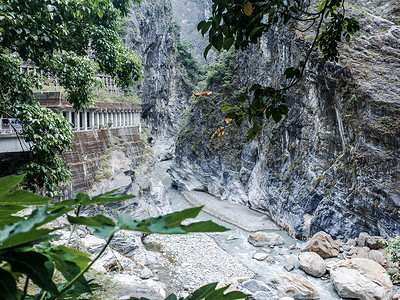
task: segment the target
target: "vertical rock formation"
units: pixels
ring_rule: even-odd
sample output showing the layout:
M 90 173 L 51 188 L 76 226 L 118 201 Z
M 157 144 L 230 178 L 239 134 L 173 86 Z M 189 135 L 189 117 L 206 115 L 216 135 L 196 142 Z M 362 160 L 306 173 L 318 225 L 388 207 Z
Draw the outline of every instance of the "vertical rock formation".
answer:
M 171 147 L 173 143 L 173 137 L 179 130 L 179 122 L 187 106 L 187 101 L 193 87 L 190 81 L 187 77 L 185 70 L 177 60 L 176 49 L 176 44 L 172 14 L 172 7 L 170 1 L 154 0 L 148 0 L 133 8 L 129 18 L 123 21 L 123 36 L 128 44 L 134 49 L 138 51 L 144 70 L 144 78 L 138 84 L 138 89 L 142 99 L 142 116 L 150 130 L 150 133 L 158 136 L 158 139 L 163 138 L 164 142 L 166 148 Z
M 193 189 L 206 191 L 223 199 L 245 204 L 263 211 L 297 238 L 306 238 L 323 229 L 336 238 L 353 238 L 363 231 L 376 235 L 390 236 L 400 232 L 400 137 L 400 81 L 398 71 L 400 64 L 400 37 L 399 14 L 390 16 L 392 21 L 378 17 L 382 8 L 368 12 L 362 11 L 356 6 L 350 5 L 349 9 L 360 22 L 363 29 L 349 46 L 344 44 L 340 63 L 321 63 L 316 54 L 308 64 L 305 79 L 288 95 L 289 115 L 276 125 L 271 121 L 266 123 L 259 137 L 253 141 L 245 141 L 243 135 L 245 128 L 228 131 L 218 142 L 209 143 L 209 138 L 198 141 L 195 136 L 211 135 L 220 124 L 224 116 L 214 107 L 210 112 L 208 103 L 198 104 L 193 108 L 189 121 L 181 132 L 177 145 L 177 159 L 170 172 L 175 185 L 183 189 Z M 282 73 L 288 67 L 296 65 L 297 59 L 301 58 L 309 45 L 307 41 L 309 37 L 297 35 L 292 31 L 275 28 L 262 38 L 259 44 L 236 56 L 236 71 L 239 76 L 238 86 L 250 86 L 255 82 L 276 86 L 285 82 Z M 387 10 L 396 13 L 388 4 Z

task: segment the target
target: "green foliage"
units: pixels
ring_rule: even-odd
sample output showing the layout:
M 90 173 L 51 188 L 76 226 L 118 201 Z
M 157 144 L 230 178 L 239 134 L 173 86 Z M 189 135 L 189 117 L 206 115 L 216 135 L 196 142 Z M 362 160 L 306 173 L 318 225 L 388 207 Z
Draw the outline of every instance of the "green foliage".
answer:
M 173 25 L 173 30 L 175 38 L 176 45 L 177 51 L 177 58 L 178 62 L 182 63 L 183 67 L 185 68 L 188 75 L 194 84 L 195 85 L 200 80 L 201 80 L 204 75 L 204 69 L 200 65 L 196 58 L 194 58 L 190 50 L 194 46 L 186 40 L 181 40 L 180 35 L 181 28 L 178 23 L 174 22 Z
M 206 87 L 210 89 L 217 90 L 225 95 L 231 95 L 235 87 L 235 83 L 238 81 L 238 77 L 235 71 L 235 57 L 233 51 L 221 51 L 217 57 L 217 59 L 209 65 L 208 72 L 206 76 Z
M 116 232 L 120 230 L 131 230 L 152 233 L 160 233 L 164 234 L 177 233 L 220 231 L 229 230 L 210 221 L 206 221 L 182 225 L 183 221 L 197 216 L 202 208 L 193 208 L 163 216 L 136 222 L 130 215 L 118 215 L 115 221 L 103 215 L 98 215 L 91 217 L 79 217 L 80 206 L 106 203 L 130 199 L 135 196 L 115 194 L 116 190 L 94 197 L 81 193 L 77 194 L 76 198 L 53 203 L 51 198 L 36 195 L 30 192 L 16 189 L 25 176 L 21 175 L 0 178 L 0 210 L 2 214 L 0 236 L 0 286 L 2 290 L 0 299 L 10 300 L 21 299 L 77 299 L 84 294 L 91 293 L 97 286 L 83 276 L 106 249 Z M 51 246 L 49 242 L 61 236 L 53 233 L 57 228 L 51 228 L 49 223 L 62 216 L 66 216 L 71 223 L 85 225 L 94 229 L 99 236 L 108 237 L 108 241 L 97 256 L 92 261 L 87 254 L 64 245 Z M 241 294 L 236 292 L 221 296 L 224 289 L 212 291 L 215 287 L 211 285 L 201 289 L 200 298 L 194 296 L 189 299 L 238 299 Z M 31 282 L 42 290 L 38 295 L 26 295 L 28 289 L 18 290 L 17 283 L 23 274 L 27 283 Z M 14 220 L 15 214 L 32 205 L 39 205 L 32 213 Z M 63 282 L 56 284 L 54 278 L 56 269 L 64 277 Z M 71 211 L 75 211 L 75 216 L 70 215 Z M 213 295 L 217 298 L 209 298 Z
M 218 283 L 211 283 L 202 287 L 201 287 L 195 291 L 185 298 L 181 297 L 179 300 L 228 300 L 243 299 L 250 296 L 238 291 L 229 292 L 225 294 L 224 293 L 229 287 L 229 285 L 222 288 L 216 289 Z M 171 293 L 165 300 L 178 300 L 177 296 Z M 131 300 L 147 300 L 149 299 L 143 298 L 131 298 Z
M 118 35 L 120 19 L 128 14 L 131 3 L 139 4 L 141 0 L 83 0 L 58 1 L 52 0 L 2 0 L 0 4 L 0 26 L 1 30 L 0 51 L 0 112 L 5 115 L 17 118 L 23 123 L 23 137 L 30 143 L 34 161 L 26 168 L 28 186 L 32 189 L 45 188 L 51 196 L 57 189 L 57 185 L 68 179 L 70 174 L 63 164 L 60 153 L 69 147 L 73 136 L 69 124 L 51 111 L 41 107 L 33 95 L 33 90 L 39 90 L 44 79 L 33 73 L 19 73 L 19 67 L 24 60 L 34 64 L 46 73 L 51 74 L 67 91 L 67 99 L 77 110 L 93 103 L 93 89 L 102 85 L 98 77 L 99 72 L 111 75 L 119 86 L 127 87 L 142 77 L 141 66 L 137 53 L 126 49 Z
M 263 122 L 271 117 L 275 122 L 279 122 L 288 110 L 285 101 L 287 91 L 297 84 L 302 80 L 306 65 L 312 52 L 317 48 L 322 52 L 324 60 L 337 61 L 339 57 L 338 46 L 344 40 L 349 42 L 353 34 L 360 29 L 357 21 L 353 18 L 345 17 L 344 1 L 338 0 L 326 0 L 305 6 L 303 1 L 297 0 L 289 1 L 273 0 L 269 1 L 237 0 L 228 1 L 212 0 L 212 16 L 207 20 L 202 20 L 196 28 L 204 35 L 208 35 L 209 43 L 204 52 L 205 58 L 212 47 L 218 51 L 227 50 L 232 48 L 244 50 L 251 44 L 258 43 L 262 35 L 274 26 L 283 25 L 303 32 L 315 29 L 315 34 L 310 47 L 303 61 L 299 61 L 297 67 L 289 67 L 284 72 L 287 82 L 286 86 L 278 87 L 255 85 L 249 90 L 252 94 L 250 106 L 241 106 L 237 109 L 227 110 L 230 114 L 229 118 L 234 119 L 236 124 L 240 125 L 244 117 L 248 116 L 253 125 L 247 135 L 250 139 L 255 137 L 259 131 Z
M 389 274 L 393 282 L 399 282 L 400 280 L 400 235 L 398 235 L 392 239 L 388 239 L 385 243 L 385 252 L 386 252 L 391 255 L 391 261 L 398 266 L 394 269 L 389 269 Z

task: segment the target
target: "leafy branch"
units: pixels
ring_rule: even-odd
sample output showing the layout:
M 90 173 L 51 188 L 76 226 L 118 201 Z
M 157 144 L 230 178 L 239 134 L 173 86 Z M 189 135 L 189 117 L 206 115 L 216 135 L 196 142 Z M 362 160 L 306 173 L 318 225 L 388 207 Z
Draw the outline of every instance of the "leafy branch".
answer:
M 106 203 L 130 199 L 135 196 L 115 194 L 114 190 L 98 196 L 91 197 L 82 193 L 77 194 L 75 198 L 54 203 L 51 198 L 37 195 L 17 188 L 24 178 L 24 175 L 14 175 L 0 178 L 0 286 L 3 291 L 0 295 L 0 299 L 10 300 L 33 299 L 77 299 L 81 295 L 92 292 L 96 285 L 85 279 L 84 275 L 90 268 L 103 254 L 112 240 L 115 233 L 120 230 L 130 230 L 149 233 L 172 234 L 183 234 L 193 232 L 221 232 L 229 229 L 209 221 L 197 222 L 182 226 L 182 222 L 190 218 L 195 218 L 201 210 L 200 206 L 154 218 L 138 221 L 127 215 L 120 215 L 116 217 L 116 221 L 103 215 L 97 215 L 90 217 L 79 217 L 80 206 Z M 92 261 L 88 254 L 66 246 L 51 246 L 50 242 L 61 237 L 53 232 L 60 228 L 51 228 L 49 223 L 63 216 L 67 216 L 68 221 L 74 225 L 83 225 L 93 228 L 95 234 L 101 237 L 107 237 L 107 242 Z M 244 299 L 246 295 L 239 292 L 234 292 L 223 294 L 227 287 L 215 290 L 216 283 L 202 287 L 186 299 L 191 300 Z M 43 291 L 36 295 L 27 295 L 29 280 Z M 38 206 L 31 214 L 22 217 L 15 214 L 33 205 Z M 60 284 L 54 283 L 54 275 L 56 270 L 61 273 L 66 281 Z M 23 290 L 18 290 L 17 283 L 20 274 L 26 276 Z M 176 299 L 173 294 L 166 299 Z M 75 210 L 76 216 L 68 214 Z
M 223 1 L 213 0 L 212 15 L 208 20 L 202 20 L 196 28 L 204 35 L 208 34 L 209 43 L 204 52 L 205 57 L 213 47 L 216 51 L 229 50 L 232 46 L 236 49 L 244 50 L 251 44 L 258 43 L 262 35 L 278 25 L 289 26 L 303 32 L 310 30 L 315 27 L 315 36 L 304 60 L 298 62 L 298 67 L 289 67 L 284 72 L 284 76 L 290 82 L 284 87 L 263 86 L 256 84 L 250 88 L 251 97 L 245 94 L 238 99 L 239 105 L 231 107 L 227 105 L 223 107 L 223 111 L 227 113 L 226 117 L 234 120 L 239 127 L 244 119 L 248 118 L 253 125 L 248 131 L 247 138 L 252 139 L 257 135 L 264 121 L 272 117 L 275 122 L 279 122 L 288 112 L 288 108 L 286 104 L 286 93 L 300 82 L 304 77 L 307 64 L 313 52 L 319 49 L 323 56 L 323 60 L 338 61 L 339 57 L 338 44 L 344 40 L 350 42 L 352 35 L 360 29 L 357 19 L 345 16 L 344 0 L 325 0 L 320 2 L 314 7 L 307 2 L 299 0 L 285 1 L 278 0 L 264 1 L 243 0 Z M 304 25 L 304 29 L 300 28 L 299 24 Z

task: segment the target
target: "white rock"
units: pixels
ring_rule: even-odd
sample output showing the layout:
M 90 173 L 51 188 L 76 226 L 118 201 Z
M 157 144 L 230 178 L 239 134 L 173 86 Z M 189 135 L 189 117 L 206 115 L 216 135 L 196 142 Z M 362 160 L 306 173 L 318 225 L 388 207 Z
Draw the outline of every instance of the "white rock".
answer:
M 359 237 L 357 243 L 359 247 L 363 247 L 366 246 L 366 240 L 369 236 L 370 237 L 368 233 L 364 232 L 361 232 L 359 235 Z
M 307 251 L 314 252 L 318 254 L 323 258 L 335 257 L 339 255 L 339 250 L 337 246 L 332 237 L 328 234 L 322 231 L 320 231 L 313 236 L 304 246 L 302 250 L 303 251 Z
M 81 239 L 82 242 L 89 253 L 91 254 L 100 252 L 100 251 L 106 243 L 106 241 L 105 240 L 92 235 L 86 235 L 85 237 Z
M 117 274 L 117 275 L 112 276 L 112 280 L 116 283 L 116 287 L 117 295 L 113 295 L 120 299 L 129 299 L 132 297 L 142 298 L 140 297 L 146 298 L 151 300 L 155 300 L 164 299 L 166 296 L 166 287 L 164 283 L 154 281 L 150 280 L 142 280 L 136 276 L 130 275 Z
M 228 241 L 234 240 L 238 239 L 238 237 L 231 235 L 230 235 L 225 239 Z
M 288 272 L 292 271 L 294 269 L 299 267 L 299 261 L 297 257 L 293 256 L 288 256 L 290 257 L 287 257 L 285 262 L 284 267 Z
M 290 297 L 281 297 L 283 298 L 279 298 L 279 300 L 294 300 L 294 298 Z
M 267 284 L 274 288 L 278 291 L 278 297 L 292 297 L 295 299 L 319 299 L 319 295 L 317 291 L 313 285 L 309 281 L 303 277 L 299 275 L 289 273 L 285 273 L 274 277 L 267 282 Z
M 258 252 L 254 254 L 253 257 L 255 259 L 259 261 L 265 260 L 268 256 L 269 255 L 263 252 Z
M 261 232 L 257 232 L 255 233 L 250 235 L 248 239 L 249 243 L 256 247 L 272 246 L 284 244 L 284 241 L 282 236 L 278 234 L 273 232 L 269 233 Z
M 344 298 L 353 298 L 363 300 L 391 300 L 392 284 L 388 275 L 383 267 L 371 259 L 359 258 L 351 258 L 353 259 L 340 261 L 333 266 L 330 272 L 331 277 L 331 281 L 339 295 Z
M 386 264 L 385 256 L 384 255 L 381 251 L 375 250 L 371 250 L 368 254 L 368 258 L 373 260 L 383 266 L 387 265 Z
M 145 267 L 140 273 L 139 277 L 142 279 L 148 279 L 152 277 L 153 277 L 153 273 L 152 272 L 149 268 Z
M 353 258 L 368 258 L 369 253 L 370 249 L 367 247 L 353 247 L 349 252 L 349 253 L 352 257 Z
M 308 274 L 315 277 L 320 277 L 325 274 L 326 270 L 326 266 L 324 261 L 317 253 L 313 252 L 301 252 L 299 256 L 300 268 L 302 269 Z

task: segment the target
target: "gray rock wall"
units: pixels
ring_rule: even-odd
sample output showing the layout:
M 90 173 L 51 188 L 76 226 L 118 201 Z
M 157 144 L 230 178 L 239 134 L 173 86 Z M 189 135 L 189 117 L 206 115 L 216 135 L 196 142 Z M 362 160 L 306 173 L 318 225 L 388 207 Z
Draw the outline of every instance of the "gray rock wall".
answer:
M 211 143 L 198 134 L 206 132 L 205 128 L 219 126 L 222 115 L 216 116 L 219 121 L 204 121 L 205 108 L 198 105 L 193 109 L 191 117 L 179 136 L 176 152 L 177 159 L 170 171 L 174 184 L 183 189 L 206 191 L 225 200 L 241 203 L 263 211 L 277 223 L 298 238 L 306 238 L 323 229 L 336 238 L 353 238 L 363 231 L 374 235 L 391 236 L 400 232 L 400 163 L 399 147 L 400 143 L 400 83 L 398 70 L 400 66 L 400 27 L 393 22 L 371 14 L 367 14 L 356 6 L 352 6 L 348 9 L 358 18 L 363 29 L 351 44 L 343 46 L 341 59 L 338 64 L 330 63 L 321 64 L 317 55 L 313 56 L 308 66 L 305 78 L 288 97 L 288 103 L 291 108 L 288 116 L 276 126 L 272 121 L 265 125 L 259 138 L 250 142 L 243 141 L 243 129 L 232 130 L 223 137 L 226 147 Z M 264 37 L 258 45 L 237 56 L 237 71 L 240 76 L 240 85 L 251 86 L 254 82 L 276 85 L 284 83 L 282 76 L 284 69 L 295 64 L 307 48 L 307 38 L 278 28 Z M 233 146 L 232 140 L 226 136 L 236 136 Z M 194 139 L 197 133 L 201 141 Z M 227 161 L 227 153 L 233 153 Z
M 123 36 L 131 47 L 139 52 L 144 71 L 144 76 L 137 86 L 142 99 L 142 115 L 152 134 L 168 134 L 171 136 L 176 133 L 180 118 L 185 110 L 190 93 L 192 88 L 186 76 L 185 71 L 177 60 L 175 40 L 173 29 L 172 6 L 170 1 L 156 0 L 148 0 L 133 8 L 131 13 L 128 19 L 124 20 L 124 27 Z

